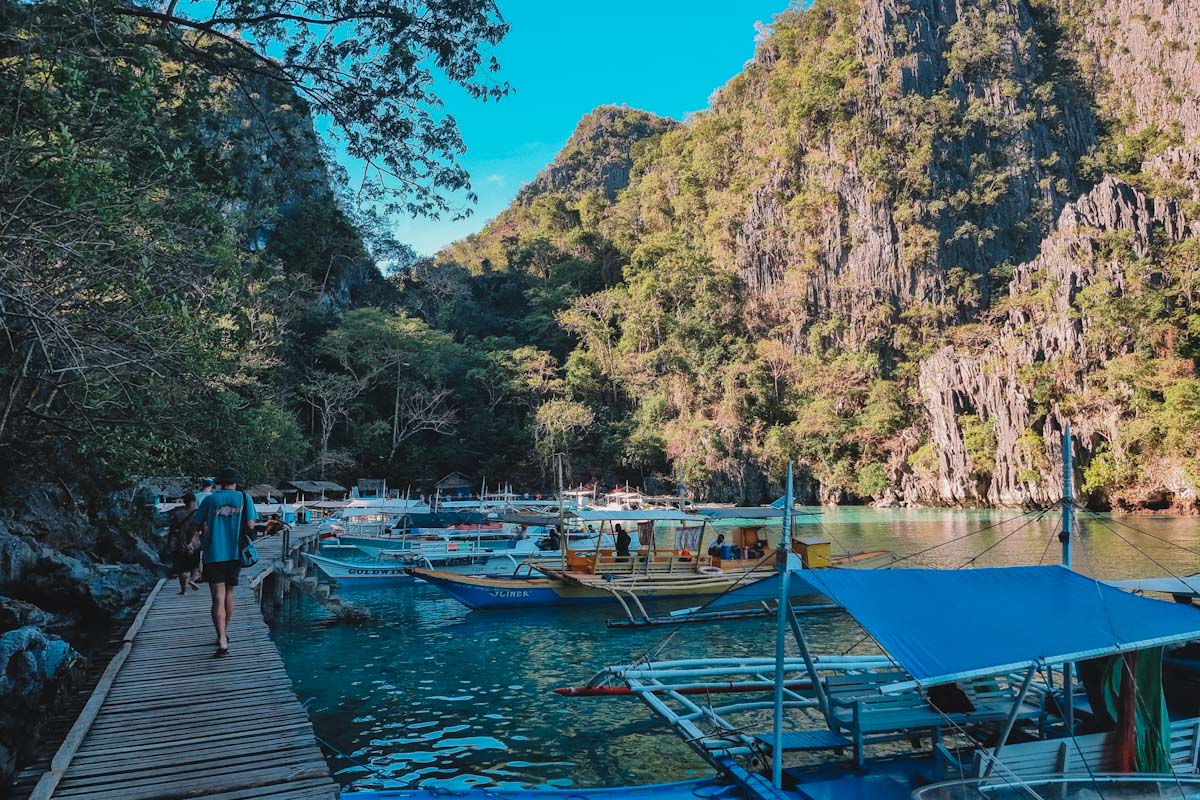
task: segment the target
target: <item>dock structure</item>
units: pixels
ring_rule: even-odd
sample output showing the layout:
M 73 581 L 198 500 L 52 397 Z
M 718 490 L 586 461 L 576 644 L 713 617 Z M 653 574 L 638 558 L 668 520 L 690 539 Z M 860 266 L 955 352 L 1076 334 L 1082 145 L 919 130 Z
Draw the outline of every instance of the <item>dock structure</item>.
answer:
M 268 594 L 272 603 L 272 613 L 277 613 L 282 604 L 284 595 L 289 588 L 307 596 L 322 606 L 341 621 L 362 621 L 371 618 L 368 608 L 344 600 L 336 591 L 334 584 L 322 575 L 302 554 L 304 550 L 311 550 L 316 540 L 310 537 L 298 547 L 291 546 L 289 538 L 291 534 L 284 533 L 283 548 L 286 553 L 270 570 L 259 573 L 253 582 L 256 587 L 261 585 L 260 594 Z
M 286 560 L 282 535 L 259 540 L 260 563 L 243 571 L 237 590 L 237 604 L 229 632 L 230 653 L 215 657 L 216 641 L 209 614 L 210 601 L 207 589 L 179 595 L 176 581 L 160 580 L 149 595 L 81 713 L 31 793 L 31 800 L 179 800 L 198 797 L 213 800 L 334 800 L 339 794 L 305 711 L 294 692 L 260 610 L 257 587 Z M 293 530 L 286 546 L 294 551 L 311 545 L 316 528 Z

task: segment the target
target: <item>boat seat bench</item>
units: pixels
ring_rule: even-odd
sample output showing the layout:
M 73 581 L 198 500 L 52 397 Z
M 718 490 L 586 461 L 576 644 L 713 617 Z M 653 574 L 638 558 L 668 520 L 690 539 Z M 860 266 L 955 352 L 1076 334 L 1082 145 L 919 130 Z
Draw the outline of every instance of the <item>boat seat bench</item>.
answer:
M 941 711 L 932 706 L 926 694 L 919 689 L 885 694 L 881 692 L 882 687 L 910 680 L 903 672 L 830 676 L 825 681 L 830 704 L 829 720 L 831 729 L 852 739 L 856 764 L 863 766 L 863 745 L 874 742 L 891 741 L 915 732 L 929 731 L 935 743 L 940 742 L 943 728 L 1005 721 L 1011 713 L 1017 689 L 1007 680 L 994 678 L 960 683 L 959 687 L 975 708 L 971 711 Z M 1045 716 L 1043 696 L 1030 692 L 1017 714 L 1018 719 L 1043 721 Z
M 844 737 L 829 730 L 819 729 L 815 730 L 784 731 L 782 739 L 782 748 L 784 752 L 812 752 L 828 750 L 833 750 L 840 753 L 844 749 L 852 747 L 853 743 Z M 765 746 L 768 751 L 774 751 L 774 738 L 772 733 L 761 733 L 753 735 L 755 739 Z
M 1089 774 L 1117 772 L 1116 753 L 1116 735 L 1112 731 L 1074 737 L 1010 744 L 1004 747 L 991 773 L 999 780 L 1058 774 Z M 1200 717 L 1173 722 L 1170 726 L 1170 761 L 1172 772 L 1179 775 L 1197 773 L 1200 750 Z M 940 745 L 936 754 L 938 779 L 982 778 L 991 758 L 991 750 L 976 750 L 969 764 L 963 764 L 955 754 Z

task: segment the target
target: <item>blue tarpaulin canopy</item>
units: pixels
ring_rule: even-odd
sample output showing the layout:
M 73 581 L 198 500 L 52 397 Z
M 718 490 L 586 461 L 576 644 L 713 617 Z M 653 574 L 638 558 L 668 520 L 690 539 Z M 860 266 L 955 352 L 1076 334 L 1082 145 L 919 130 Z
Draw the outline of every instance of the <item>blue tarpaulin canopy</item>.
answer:
M 789 577 L 791 594 L 819 592 L 845 608 L 892 658 L 919 683 L 929 685 L 1023 669 L 1035 664 L 1072 661 L 1200 638 L 1200 609 L 1136 596 L 1059 566 L 956 570 L 902 569 L 876 570 L 828 569 L 793 571 Z M 778 575 L 728 593 L 706 608 L 753 600 L 760 596 L 778 596 Z

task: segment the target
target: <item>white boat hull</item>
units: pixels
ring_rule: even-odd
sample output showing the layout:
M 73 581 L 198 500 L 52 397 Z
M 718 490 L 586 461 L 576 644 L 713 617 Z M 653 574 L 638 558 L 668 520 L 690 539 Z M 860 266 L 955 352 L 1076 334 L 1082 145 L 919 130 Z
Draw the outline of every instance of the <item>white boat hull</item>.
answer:
M 522 558 L 503 553 L 473 553 L 459 556 L 450 555 L 387 561 L 350 561 L 312 554 L 304 554 L 326 577 L 343 585 L 400 584 L 417 582 L 405 570 L 414 566 L 428 567 L 457 574 L 478 575 L 512 574 L 522 562 Z

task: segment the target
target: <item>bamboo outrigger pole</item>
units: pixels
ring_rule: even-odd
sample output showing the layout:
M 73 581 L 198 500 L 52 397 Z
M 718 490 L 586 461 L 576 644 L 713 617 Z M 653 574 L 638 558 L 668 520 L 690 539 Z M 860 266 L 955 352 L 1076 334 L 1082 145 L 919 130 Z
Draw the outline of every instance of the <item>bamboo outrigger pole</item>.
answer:
M 561 569 L 565 572 L 567 568 L 568 538 L 564 526 L 563 487 L 563 476 L 562 461 L 563 455 L 560 453 L 555 455 L 556 478 L 558 490 L 558 531 L 560 539 Z
M 1064 426 L 1062 442 L 1063 462 L 1063 490 L 1061 502 L 1062 514 L 1062 526 L 1059 536 L 1062 547 L 1062 566 L 1072 569 L 1073 505 L 1073 475 L 1071 431 L 1069 423 Z M 1063 664 L 1063 679 L 1064 719 L 1068 735 L 1074 736 L 1073 676 L 1073 664 L 1068 662 Z
M 778 789 L 782 788 L 783 742 L 783 719 L 785 684 L 785 645 L 788 626 L 788 613 L 790 609 L 788 559 L 790 550 L 791 521 L 793 497 L 793 486 L 792 465 L 789 461 L 785 492 L 783 522 L 780 541 L 776 553 L 776 567 L 780 572 L 780 590 L 777 613 L 774 683 L 774 704 L 772 770 L 772 783 Z

